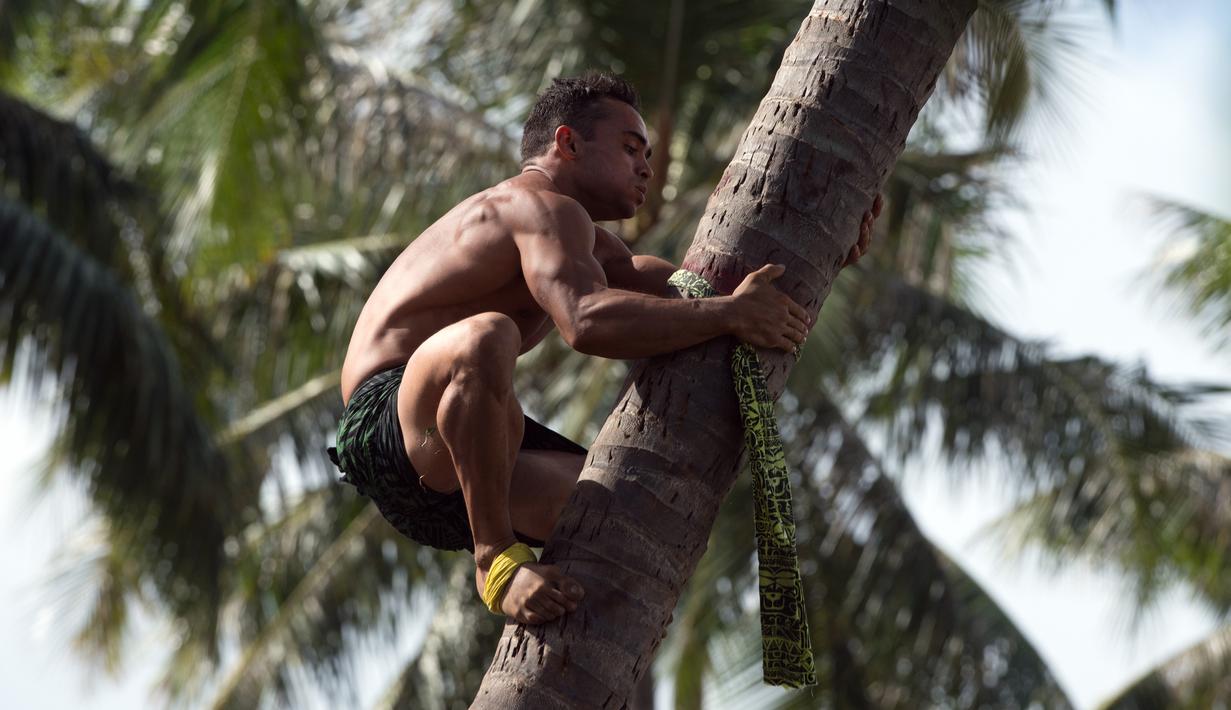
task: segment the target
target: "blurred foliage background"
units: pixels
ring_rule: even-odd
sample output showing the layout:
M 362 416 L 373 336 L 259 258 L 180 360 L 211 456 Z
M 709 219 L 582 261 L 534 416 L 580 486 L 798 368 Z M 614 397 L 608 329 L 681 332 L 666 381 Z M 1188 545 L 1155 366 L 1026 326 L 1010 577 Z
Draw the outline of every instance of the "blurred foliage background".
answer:
M 93 545 L 57 578 L 78 653 L 114 674 L 126 670 L 127 632 L 138 607 L 171 625 L 173 650 L 158 690 L 170 706 L 245 707 L 357 702 L 360 650 L 388 646 L 411 626 L 427 626 L 426 637 L 380 693 L 379 707 L 465 708 L 485 670 L 501 626 L 475 602 L 470 557 L 421 548 L 399 537 L 365 501 L 338 484 L 324 454 L 340 411 L 339 370 L 354 321 L 372 286 L 403 245 L 460 199 L 516 172 L 520 123 L 536 92 L 556 77 L 598 67 L 622 73 L 638 87 L 656 148 L 652 194 L 640 217 L 615 226 L 635 250 L 677 260 L 810 2 L 535 0 L 495 3 L 466 0 L 10 0 L 0 6 L 0 325 L 5 383 L 52 395 L 61 424 L 40 476 L 82 481 L 99 520 Z M 1066 707 L 1070 702 L 1030 643 L 980 587 L 921 533 L 899 492 L 897 473 L 931 446 L 942 452 L 959 484 L 991 459 L 1007 462 L 1020 505 L 997 526 L 1006 547 L 1037 546 L 1058 564 L 1089 560 L 1121 571 L 1142 609 L 1179 585 L 1225 620 L 1231 607 L 1231 482 L 1223 429 L 1193 408 L 1221 385 L 1157 382 L 1143 369 L 1092 357 L 1060 357 L 987 318 L 976 271 L 988 259 L 1006 258 L 1009 235 L 994 215 L 1016 201 L 1008 175 L 1026 159 L 1018 145 L 1025 125 L 1062 126 L 1086 29 L 1063 19 L 1059 0 L 983 0 L 884 190 L 887 199 L 870 254 L 838 280 L 779 406 L 795 482 L 799 540 L 821 683 L 812 693 L 762 688 L 749 479 L 744 476 L 730 495 L 641 696 L 666 683 L 677 707 L 919 707 Z M 519 363 L 518 389 L 526 411 L 585 443 L 598 432 L 627 370 L 623 362 L 582 357 L 553 337 Z M 1196 236 L 1200 248 L 1164 277 L 1222 347 L 1231 317 L 1231 226 L 1225 219 L 1159 200 L 1156 210 L 1170 229 Z M 1231 699 L 1230 625 L 1107 701 L 1117 707 L 1205 707 Z

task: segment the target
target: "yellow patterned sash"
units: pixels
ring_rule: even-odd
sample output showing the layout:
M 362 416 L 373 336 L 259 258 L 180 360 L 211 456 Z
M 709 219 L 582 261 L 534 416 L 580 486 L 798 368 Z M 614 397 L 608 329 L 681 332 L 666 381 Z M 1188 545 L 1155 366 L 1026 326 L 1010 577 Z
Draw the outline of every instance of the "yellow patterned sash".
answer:
M 754 480 L 755 528 L 757 538 L 764 681 L 769 684 L 795 688 L 816 685 L 816 676 L 796 547 L 790 485 L 781 441 L 767 385 L 755 349 L 740 342 L 732 354 L 732 373 L 744 426 L 745 444 L 751 455 L 751 467 Z M 703 277 L 682 268 L 667 281 L 689 296 L 702 299 L 718 294 Z

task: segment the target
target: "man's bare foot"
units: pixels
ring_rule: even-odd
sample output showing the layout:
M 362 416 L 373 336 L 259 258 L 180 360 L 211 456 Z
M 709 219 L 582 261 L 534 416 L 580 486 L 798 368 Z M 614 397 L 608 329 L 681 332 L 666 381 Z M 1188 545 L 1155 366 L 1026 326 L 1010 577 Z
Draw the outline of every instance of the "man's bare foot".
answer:
M 538 563 L 525 563 L 515 570 L 501 602 L 501 611 L 519 623 L 534 625 L 546 623 L 555 619 L 567 612 L 575 610 L 584 593 L 580 585 L 574 580 L 566 576 L 554 565 Z M 476 587 L 482 597 L 490 564 L 486 569 L 476 566 Z

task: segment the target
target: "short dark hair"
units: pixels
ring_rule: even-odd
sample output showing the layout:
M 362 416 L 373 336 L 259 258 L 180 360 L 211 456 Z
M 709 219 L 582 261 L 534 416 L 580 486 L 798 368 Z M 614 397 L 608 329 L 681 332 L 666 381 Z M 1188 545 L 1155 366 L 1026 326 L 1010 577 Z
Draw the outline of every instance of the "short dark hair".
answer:
M 554 79 L 551 85 L 538 95 L 525 122 L 521 148 L 521 161 L 523 165 L 544 153 L 554 140 L 555 129 L 561 125 L 568 125 L 578 131 L 586 140 L 592 140 L 594 125 L 606 116 L 601 99 L 609 98 L 621 101 L 639 111 L 639 99 L 634 88 L 621 77 L 603 72 L 591 72 L 582 76 Z

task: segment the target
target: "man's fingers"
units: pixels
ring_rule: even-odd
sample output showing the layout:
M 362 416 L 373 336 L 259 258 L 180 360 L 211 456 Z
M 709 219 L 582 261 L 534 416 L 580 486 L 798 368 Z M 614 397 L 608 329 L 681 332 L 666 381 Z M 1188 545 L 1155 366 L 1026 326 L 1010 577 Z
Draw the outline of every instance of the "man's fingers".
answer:
M 809 322 L 810 318 L 807 311 L 801 306 L 789 297 L 784 295 L 783 300 L 789 311 L 792 316 L 805 324 Z
M 778 278 L 785 272 L 785 266 L 778 264 L 766 264 L 755 272 L 757 274 L 765 275 L 771 280 Z
M 772 281 L 787 272 L 787 268 L 779 263 L 768 263 L 750 274 L 753 278 L 762 279 L 765 281 Z
M 796 342 L 801 342 L 807 335 L 807 331 L 799 321 L 791 320 L 785 323 L 786 329 L 785 336 Z
M 883 205 L 883 195 L 879 192 L 876 197 L 872 208 L 872 212 L 875 217 L 879 217 L 881 213 Z

